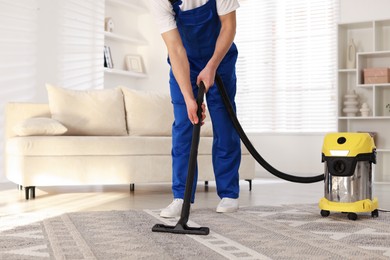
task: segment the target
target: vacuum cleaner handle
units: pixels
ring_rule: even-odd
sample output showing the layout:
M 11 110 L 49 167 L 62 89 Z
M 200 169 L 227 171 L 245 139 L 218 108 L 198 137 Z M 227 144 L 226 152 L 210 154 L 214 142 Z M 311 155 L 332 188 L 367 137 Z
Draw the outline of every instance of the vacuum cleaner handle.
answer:
M 195 173 L 196 169 L 198 150 L 199 143 L 200 137 L 200 131 L 202 123 L 202 107 L 205 91 L 205 86 L 203 82 L 201 82 L 198 89 L 197 100 L 196 98 L 197 105 L 197 109 L 198 123 L 193 126 L 192 140 L 189 160 L 188 167 L 188 172 L 187 176 L 185 189 L 184 200 L 181 212 L 180 218 L 175 226 L 172 226 L 160 224 L 156 224 L 152 229 L 153 232 L 164 232 L 180 234 L 209 235 L 209 227 L 189 227 L 187 223 L 189 219 L 191 199 Z
M 198 123 L 201 123 L 202 119 L 202 106 L 204 99 L 205 89 L 206 89 L 204 84 L 203 81 L 201 81 L 198 88 L 197 103 L 198 108 L 197 112 L 198 120 L 199 118 Z
M 192 193 L 192 190 L 196 168 L 197 159 L 199 142 L 200 138 L 200 133 L 202 117 L 202 107 L 204 96 L 205 90 L 205 86 L 202 81 L 199 86 L 198 91 L 196 102 L 197 102 L 198 110 L 197 108 L 198 123 L 193 126 L 192 140 L 188 167 L 188 171 L 186 183 L 185 193 L 182 211 L 181 213 L 181 217 L 178 223 L 181 223 L 184 227 L 188 220 L 190 209 L 190 201 Z

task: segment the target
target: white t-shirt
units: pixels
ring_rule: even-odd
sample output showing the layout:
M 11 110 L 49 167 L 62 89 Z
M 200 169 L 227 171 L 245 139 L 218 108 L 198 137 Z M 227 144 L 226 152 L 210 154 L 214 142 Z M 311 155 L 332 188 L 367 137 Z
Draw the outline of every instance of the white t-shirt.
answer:
M 151 9 L 156 21 L 160 31 L 160 33 L 163 33 L 173 29 L 177 28 L 175 18 L 174 19 L 175 13 L 169 0 L 151 0 Z M 238 0 L 216 0 L 217 10 L 219 16 L 224 15 L 236 10 L 239 6 Z M 193 9 L 197 7 L 201 6 L 208 2 L 208 0 L 182 0 L 182 4 L 180 5 L 180 9 L 184 11 Z

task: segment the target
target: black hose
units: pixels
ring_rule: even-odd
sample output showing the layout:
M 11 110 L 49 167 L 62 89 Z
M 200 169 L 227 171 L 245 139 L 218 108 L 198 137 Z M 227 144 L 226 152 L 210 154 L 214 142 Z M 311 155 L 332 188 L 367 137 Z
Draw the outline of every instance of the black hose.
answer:
M 324 174 L 316 175 L 318 176 L 303 177 L 290 175 L 282 172 L 276 169 L 267 162 L 262 157 L 256 150 L 252 144 L 243 130 L 237 118 L 228 96 L 224 87 L 223 81 L 219 75 L 216 75 L 215 81 L 218 88 L 222 97 L 223 101 L 232 121 L 232 122 L 242 141 L 255 160 L 269 172 L 277 177 L 291 182 L 302 183 L 312 183 L 322 181 L 324 180 Z

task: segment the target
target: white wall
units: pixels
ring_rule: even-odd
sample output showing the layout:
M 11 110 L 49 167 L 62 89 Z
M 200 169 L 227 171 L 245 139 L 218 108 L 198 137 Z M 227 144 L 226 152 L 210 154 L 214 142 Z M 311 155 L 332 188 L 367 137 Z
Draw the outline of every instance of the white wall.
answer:
M 150 15 L 146 15 L 141 18 L 140 24 L 149 30 L 143 31 L 145 37 L 148 41 L 148 46 L 143 47 L 139 47 L 140 54 L 144 57 L 146 70 L 148 77 L 145 79 L 140 79 L 137 83 L 141 84 L 143 89 L 151 89 L 161 91 L 168 93 L 169 91 L 169 66 L 167 62 L 167 51 L 164 43 L 161 36 L 155 23 L 154 17 Z
M 300 176 L 311 176 L 318 175 L 323 173 L 323 165 L 321 161 L 321 153 L 324 135 L 322 134 L 261 134 L 253 135 L 254 134 L 248 136 L 254 146 L 261 156 L 276 169 L 285 173 Z M 257 176 L 262 177 L 274 177 L 261 166 L 257 164 L 256 169 Z
M 340 23 L 345 23 L 365 21 L 384 19 L 390 19 L 390 0 L 340 0 Z
M 45 85 L 47 83 L 58 85 L 58 69 L 56 64 L 58 64 L 58 55 L 57 32 L 56 32 L 59 21 L 58 2 L 57 0 L 38 0 L 38 7 L 37 11 L 38 21 L 38 57 L 37 80 L 37 89 L 34 101 L 39 102 L 47 102 L 47 95 Z

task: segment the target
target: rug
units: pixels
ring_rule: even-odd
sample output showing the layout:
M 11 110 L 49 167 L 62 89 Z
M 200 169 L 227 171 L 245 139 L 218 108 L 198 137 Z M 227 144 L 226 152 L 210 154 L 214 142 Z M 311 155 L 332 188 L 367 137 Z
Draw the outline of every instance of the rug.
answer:
M 7 229 L 6 223 L 11 221 L 12 216 L 0 216 L 0 259 L 167 259 L 364 259 L 390 259 L 390 213 L 379 213 L 379 218 L 373 218 L 368 214 L 360 214 L 357 221 L 348 220 L 345 214 L 333 213 L 327 218 L 321 217 L 317 205 L 287 205 L 283 206 L 269 206 L 243 207 L 236 213 L 221 214 L 215 213 L 214 209 L 195 209 L 191 211 L 189 226 L 206 226 L 210 228 L 210 234 L 206 236 L 169 234 L 151 232 L 152 225 L 159 223 L 174 225 L 178 220 L 168 220 L 159 218 L 157 210 L 108 211 L 97 212 L 75 212 L 47 218 L 27 224 L 23 224 Z

